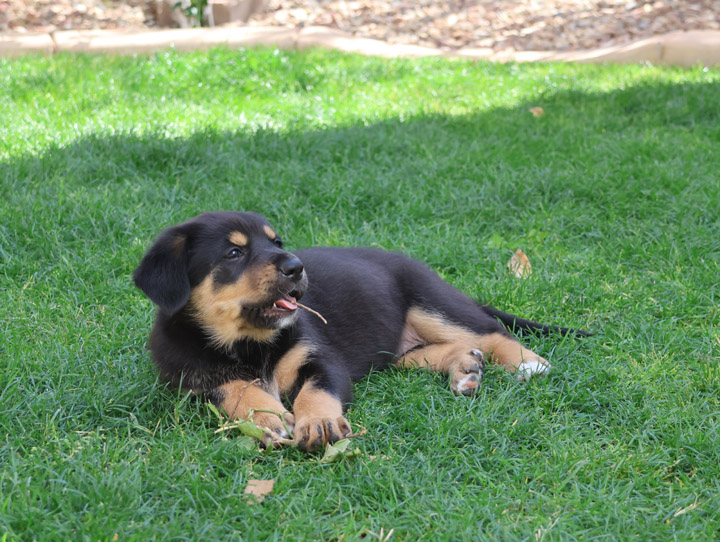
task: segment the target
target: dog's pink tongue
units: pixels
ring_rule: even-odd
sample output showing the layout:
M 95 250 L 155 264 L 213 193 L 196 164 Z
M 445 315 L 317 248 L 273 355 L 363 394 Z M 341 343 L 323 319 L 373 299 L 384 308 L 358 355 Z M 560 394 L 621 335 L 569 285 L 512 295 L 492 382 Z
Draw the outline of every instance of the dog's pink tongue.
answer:
M 297 309 L 296 301 L 294 297 L 289 297 L 285 298 L 282 298 L 276 301 L 275 304 L 278 307 L 289 311 L 293 311 Z

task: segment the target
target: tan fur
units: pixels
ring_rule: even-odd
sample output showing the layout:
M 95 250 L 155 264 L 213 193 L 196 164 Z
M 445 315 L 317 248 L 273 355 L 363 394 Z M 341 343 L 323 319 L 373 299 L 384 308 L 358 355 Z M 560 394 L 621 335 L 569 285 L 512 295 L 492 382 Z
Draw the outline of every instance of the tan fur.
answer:
M 446 374 L 449 373 L 459 359 L 467 356 L 472 349 L 478 347 L 477 343 L 473 344 L 457 343 L 442 343 L 430 345 L 411 351 L 397 361 L 395 365 L 402 368 L 407 367 L 415 367 L 426 368 L 432 371 L 441 372 Z
M 306 450 L 318 449 L 328 442 L 334 442 L 351 433 L 349 422 L 342 415 L 342 403 L 331 394 L 315 387 L 312 381 L 308 381 L 303 386 L 294 403 L 295 425 L 294 440 L 297 445 Z
M 430 313 L 418 308 L 414 307 L 408 311 L 406 322 L 406 326 L 412 329 L 414 333 L 425 344 L 448 343 L 463 343 L 473 345 L 476 349 L 479 345 L 479 341 L 482 336 L 464 328 L 451 323 L 441 316 L 436 314 Z
M 503 366 L 511 372 L 515 372 L 520 364 L 530 361 L 538 361 L 544 364 L 549 365 L 545 360 L 513 339 L 498 333 L 494 333 L 481 337 L 482 341 L 480 349 L 492 360 Z
M 208 275 L 203 282 L 192 290 L 190 300 L 195 316 L 204 329 L 210 334 L 218 346 L 228 346 L 238 340 L 246 338 L 261 342 L 268 342 L 274 339 L 278 331 L 271 329 L 260 329 L 251 325 L 241 317 L 242 306 L 260 303 L 265 300 L 260 296 L 268 290 L 269 280 L 263 277 L 271 273 L 271 268 L 263 273 L 264 268 L 259 272 L 244 272 L 237 282 L 215 289 L 212 274 Z
M 300 342 L 291 348 L 278 362 L 274 370 L 273 376 L 279 393 L 286 393 L 291 390 L 297 379 L 299 370 L 306 362 L 311 350 L 310 344 L 304 342 Z
M 268 226 L 266 225 L 262 227 L 264 231 L 269 238 L 270 240 L 274 240 L 277 236 L 277 234 Z
M 248 242 L 247 236 L 243 232 L 235 231 L 230 234 L 229 238 L 230 242 L 240 247 L 246 246 Z
M 500 333 L 494 333 L 486 335 L 480 335 L 449 322 L 441 316 L 413 307 L 408 311 L 401 349 L 401 355 L 411 348 L 424 345 L 441 345 L 448 348 L 453 348 L 459 344 L 464 347 L 477 348 L 492 360 L 498 363 L 511 372 L 515 372 L 521 363 L 529 361 L 538 361 L 547 364 L 545 360 L 533 352 L 524 347 L 517 341 Z M 434 348 L 428 351 L 427 362 L 441 366 L 446 356 L 447 351 Z M 421 356 L 416 351 L 412 351 L 408 356 L 411 360 L 415 357 Z M 396 362 L 400 366 L 408 366 L 404 358 Z
M 275 446 L 279 439 L 290 437 L 288 431 L 294 424 L 294 416 L 288 412 L 279 400 L 260 387 L 255 381 L 236 380 L 217 387 L 222 397 L 220 405 L 230 419 L 238 418 L 251 421 L 261 427 L 269 429 L 271 433 L 265 433 L 260 440 L 266 446 Z
M 283 413 L 286 409 L 278 400 L 254 383 L 250 381 L 240 380 L 235 380 L 217 387 L 222 395 L 221 407 L 231 419 L 236 418 L 248 419 L 252 409 L 260 409 L 271 410 Z
M 342 404 L 338 399 L 329 393 L 315 387 L 310 380 L 304 384 L 293 405 L 293 410 L 297 420 L 308 417 L 314 418 L 335 419 L 342 416 Z

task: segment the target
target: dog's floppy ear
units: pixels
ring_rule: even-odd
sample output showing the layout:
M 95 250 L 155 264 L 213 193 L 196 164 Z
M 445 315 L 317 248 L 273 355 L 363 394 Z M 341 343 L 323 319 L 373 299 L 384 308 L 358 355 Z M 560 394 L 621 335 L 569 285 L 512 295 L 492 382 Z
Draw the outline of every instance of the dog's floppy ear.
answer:
M 133 275 L 135 285 L 163 310 L 172 314 L 178 311 L 187 303 L 190 293 L 190 283 L 188 275 L 188 247 L 191 230 L 185 225 L 181 225 L 170 228 L 162 233 L 145 255 Z

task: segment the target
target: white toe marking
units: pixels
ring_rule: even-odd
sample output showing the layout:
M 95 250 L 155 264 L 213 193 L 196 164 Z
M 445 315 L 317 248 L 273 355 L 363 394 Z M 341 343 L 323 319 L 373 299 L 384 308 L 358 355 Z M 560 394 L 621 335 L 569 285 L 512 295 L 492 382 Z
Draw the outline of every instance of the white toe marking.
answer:
M 540 374 L 544 374 L 549 371 L 549 367 L 545 364 L 541 362 L 537 361 L 527 361 L 519 365 L 517 371 L 517 377 L 519 381 L 524 382 L 529 380 L 533 375 Z

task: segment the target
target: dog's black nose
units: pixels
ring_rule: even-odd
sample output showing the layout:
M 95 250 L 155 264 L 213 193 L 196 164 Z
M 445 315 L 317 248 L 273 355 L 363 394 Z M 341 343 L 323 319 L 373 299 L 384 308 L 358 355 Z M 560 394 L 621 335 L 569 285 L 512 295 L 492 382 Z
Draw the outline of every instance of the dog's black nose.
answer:
M 304 268 L 302 262 L 298 258 L 294 257 L 290 257 L 281 263 L 279 267 L 280 272 L 285 276 L 292 279 L 297 280 L 301 279 L 302 273 Z

